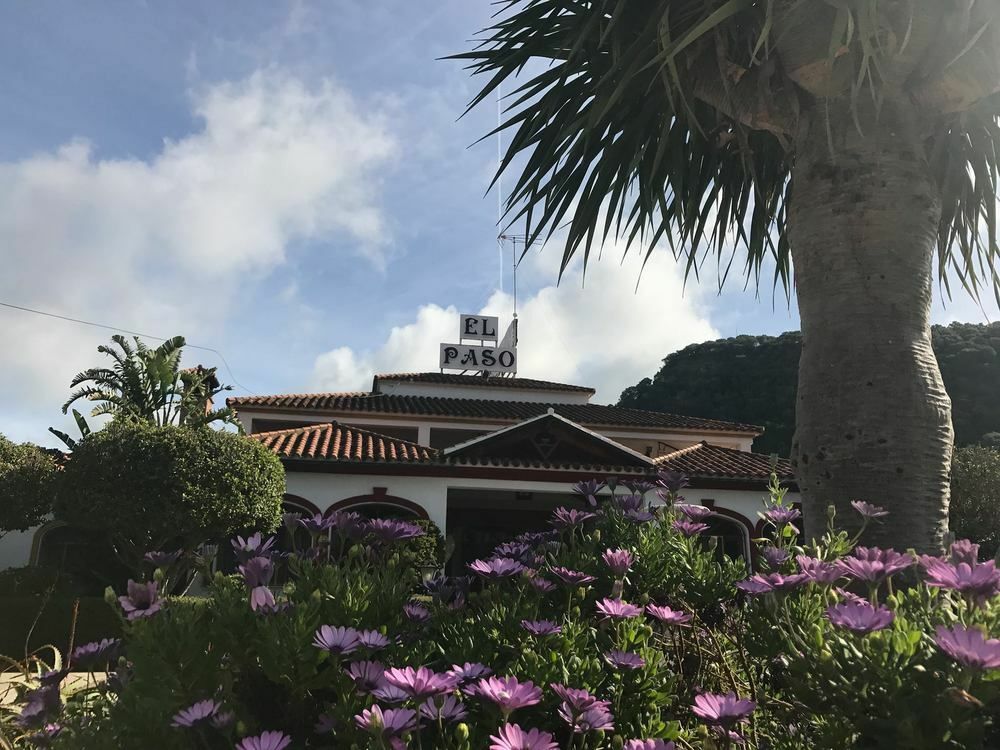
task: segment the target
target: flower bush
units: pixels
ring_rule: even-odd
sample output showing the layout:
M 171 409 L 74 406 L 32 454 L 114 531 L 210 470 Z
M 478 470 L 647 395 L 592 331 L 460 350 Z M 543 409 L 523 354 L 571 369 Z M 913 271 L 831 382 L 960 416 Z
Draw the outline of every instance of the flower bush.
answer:
M 831 526 L 825 537 L 805 545 L 798 540 L 798 514 L 775 483 L 761 514 L 769 531 L 758 544 L 759 571 L 718 553 L 715 539 L 705 536 L 712 510 L 683 502 L 683 478 L 665 474 L 658 483 L 590 482 L 579 485 L 579 507 L 556 510 L 550 531 L 523 534 L 469 565 L 469 575 L 422 582 L 402 551 L 423 529 L 402 521 L 368 521 L 345 511 L 315 518 L 285 517 L 286 525 L 307 529 L 312 543 L 283 560 L 290 577 L 280 589 L 272 584 L 277 545 L 262 534 L 234 540 L 240 574 L 214 577 L 209 597 L 199 606 L 160 596 L 174 556 L 161 553 L 148 558 L 164 564 L 152 577 L 108 597 L 123 617 L 124 638 L 79 646 L 64 667 L 47 673 L 38 667 L 2 726 L 16 747 L 280 750 L 284 748 L 426 748 L 512 750 L 668 750 L 672 748 L 998 748 L 1000 640 L 990 637 L 1000 626 L 1000 573 L 992 561 L 981 562 L 976 545 L 957 541 L 942 558 L 859 546 L 865 528 L 854 537 Z M 111 673 L 75 692 L 59 693 L 66 669 Z M 864 524 L 890 522 L 882 508 L 858 501 L 854 506 Z

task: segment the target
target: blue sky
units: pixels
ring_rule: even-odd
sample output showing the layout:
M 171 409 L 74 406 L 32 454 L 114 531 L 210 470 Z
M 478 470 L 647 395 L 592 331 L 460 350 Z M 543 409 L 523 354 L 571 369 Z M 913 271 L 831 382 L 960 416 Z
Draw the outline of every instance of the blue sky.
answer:
M 236 380 L 253 393 L 364 388 L 373 371 L 435 369 L 437 342 L 454 337 L 458 312 L 486 311 L 510 317 L 510 271 L 501 276 L 496 236 L 497 199 L 485 193 L 496 160 L 496 140 L 471 145 L 497 121 L 492 105 L 458 119 L 478 84 L 456 63 L 436 59 L 464 49 L 492 12 L 488 0 L 338 0 L 334 2 L 108 2 L 97 4 L 7 3 L 0 6 L 0 84 L 7 114 L 0 135 L 0 252 L 8 272 L 0 276 L 0 300 L 161 336 L 184 333 L 191 342 L 223 351 Z M 637 262 L 614 245 L 588 270 L 585 288 L 578 267 L 556 288 L 558 247 L 531 256 L 520 268 L 521 374 L 595 384 L 600 402 L 614 401 L 622 387 L 654 373 L 662 356 L 690 342 L 743 333 L 775 333 L 798 327 L 793 307 L 764 287 L 759 300 L 736 279 L 718 296 L 708 268 L 706 285 L 686 288 L 665 253 L 651 262 L 636 293 Z M 7 362 L 0 376 L 0 430 L 16 439 L 53 443 L 44 428 L 66 423 L 59 410 L 72 374 L 101 361 L 94 350 L 111 333 L 0 308 L 0 338 Z M 985 319 L 973 304 L 962 300 L 935 314 L 938 321 Z M 212 352 L 192 351 L 189 362 L 220 363 Z

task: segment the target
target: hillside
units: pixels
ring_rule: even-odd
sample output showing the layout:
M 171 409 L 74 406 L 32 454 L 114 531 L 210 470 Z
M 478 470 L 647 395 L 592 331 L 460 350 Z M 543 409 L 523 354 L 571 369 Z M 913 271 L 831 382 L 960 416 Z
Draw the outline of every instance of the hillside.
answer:
M 646 409 L 658 410 L 764 425 L 767 432 L 754 443 L 757 452 L 789 454 L 794 428 L 794 410 L 801 339 L 799 332 L 790 332 L 777 336 L 742 336 L 692 345 L 667 356 L 661 369 L 652 379 L 646 378 L 622 392 L 618 405 Z M 992 443 L 1000 438 L 1000 322 L 987 325 L 957 323 L 933 328 L 933 344 L 947 389 L 952 399 L 957 444 Z

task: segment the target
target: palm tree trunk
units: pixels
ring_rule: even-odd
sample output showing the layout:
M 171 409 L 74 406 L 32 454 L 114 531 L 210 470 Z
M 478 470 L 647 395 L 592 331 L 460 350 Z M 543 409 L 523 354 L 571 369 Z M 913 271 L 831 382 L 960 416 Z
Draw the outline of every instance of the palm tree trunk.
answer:
M 802 494 L 806 537 L 820 537 L 826 524 L 828 506 L 836 506 L 838 527 L 856 528 L 860 519 L 848 503 L 859 498 L 886 507 L 892 515 L 867 530 L 864 542 L 930 552 L 941 548 L 947 523 L 952 443 L 951 408 L 931 345 L 930 317 L 933 258 L 941 209 L 938 188 L 928 169 L 919 132 L 920 116 L 908 103 L 886 104 L 878 115 L 862 113 L 857 125 L 849 115 L 806 124 L 799 135 L 788 210 L 788 226 L 803 339 L 800 364 L 793 457 Z

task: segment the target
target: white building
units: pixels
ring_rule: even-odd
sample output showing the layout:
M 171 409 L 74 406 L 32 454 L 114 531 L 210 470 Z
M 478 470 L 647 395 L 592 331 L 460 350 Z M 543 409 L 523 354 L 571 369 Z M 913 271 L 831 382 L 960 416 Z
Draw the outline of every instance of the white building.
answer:
M 229 398 L 248 435 L 273 450 L 285 464 L 287 510 L 316 514 L 351 508 L 365 513 L 431 519 L 454 547 L 449 569 L 459 571 L 465 561 L 490 554 L 495 545 L 523 531 L 545 529 L 554 507 L 583 503 L 571 488 L 581 480 L 614 476 L 625 482 L 653 478 L 660 469 L 678 471 L 690 478 L 685 500 L 715 509 L 712 534 L 720 536 L 728 553 L 753 557 L 751 539 L 759 535 L 758 518 L 772 469 L 790 490 L 790 500 L 798 501 L 789 462 L 750 451 L 762 427 L 591 403 L 593 388 L 484 373 L 478 375 L 430 373 L 375 375 L 370 392 L 294 394 Z M 92 541 L 91 535 L 54 523 L 24 532 L 13 532 L 0 539 L 0 569 L 30 565 L 61 566 Z
M 295 394 L 230 398 L 247 433 L 280 455 L 286 471 L 288 508 L 313 513 L 352 508 L 373 513 L 426 518 L 435 522 L 454 546 L 454 567 L 477 556 L 488 555 L 495 544 L 527 529 L 545 529 L 553 508 L 581 502 L 571 489 L 580 480 L 615 476 L 623 480 L 651 477 L 662 468 L 678 471 L 690 477 L 685 499 L 717 510 L 716 530 L 731 553 L 749 555 L 771 469 L 795 491 L 789 462 L 749 451 L 762 429 L 757 426 L 591 403 L 593 388 L 522 378 L 430 372 L 374 376 L 371 392 Z

